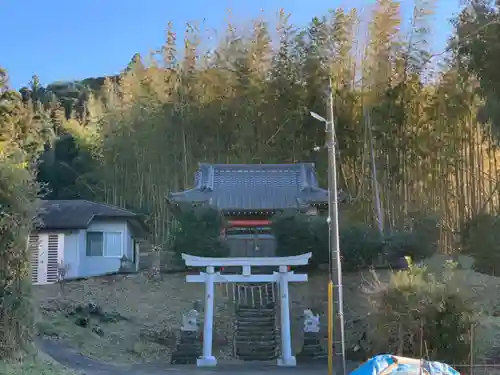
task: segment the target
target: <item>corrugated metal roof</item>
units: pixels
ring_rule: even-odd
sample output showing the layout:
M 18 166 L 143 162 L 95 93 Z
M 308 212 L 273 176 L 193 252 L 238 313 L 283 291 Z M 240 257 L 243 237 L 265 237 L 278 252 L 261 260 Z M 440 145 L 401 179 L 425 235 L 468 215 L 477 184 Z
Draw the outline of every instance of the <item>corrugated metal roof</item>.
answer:
M 84 200 L 49 200 L 43 201 L 38 211 L 38 217 L 40 222 L 37 229 L 43 229 L 47 230 L 56 229 L 62 230 L 67 229 L 86 229 L 92 220 L 97 217 L 104 218 L 117 218 L 132 219 L 137 222 L 143 230 L 147 229 L 140 215 L 138 215 L 132 212 L 115 206 Z
M 195 188 L 177 193 L 169 194 L 169 200 L 176 202 L 207 202 L 221 210 L 268 210 L 292 208 L 297 208 L 306 203 L 322 203 L 327 201 L 328 196 L 327 191 L 318 187 L 316 174 L 313 163 L 283 164 L 208 164 L 202 163 L 195 175 Z

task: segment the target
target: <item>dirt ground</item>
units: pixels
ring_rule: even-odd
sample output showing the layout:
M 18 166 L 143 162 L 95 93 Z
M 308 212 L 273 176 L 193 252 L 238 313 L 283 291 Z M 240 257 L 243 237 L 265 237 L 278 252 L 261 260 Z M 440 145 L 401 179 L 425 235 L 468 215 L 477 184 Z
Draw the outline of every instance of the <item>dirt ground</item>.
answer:
M 185 283 L 185 274 L 164 274 L 159 280 L 150 280 L 145 273 L 129 275 L 111 276 L 65 283 L 63 291 L 59 285 L 37 286 L 34 291 L 39 308 L 38 327 L 41 336 L 62 340 L 88 357 L 115 363 L 168 362 L 171 352 L 175 349 L 176 339 L 180 331 L 182 314 L 192 308 L 193 302 L 203 300 L 203 285 Z M 500 278 L 491 277 L 465 269 L 458 269 L 454 274 L 452 281 L 456 288 L 467 295 L 471 303 L 482 317 L 475 331 L 475 350 L 479 353 L 476 364 L 485 359 L 494 348 L 500 348 L 500 318 L 496 316 L 500 306 Z M 293 351 L 299 353 L 302 343 L 303 310 L 309 308 L 320 313 L 322 329 L 326 342 L 327 273 L 318 271 L 310 274 L 308 283 L 295 283 L 290 285 Z M 344 274 L 344 303 L 347 343 L 347 347 L 353 346 L 366 329 L 364 319 L 370 311 L 370 305 L 361 287 L 370 277 L 369 272 Z M 232 316 L 234 307 L 222 287 L 216 287 L 216 312 L 214 346 L 214 354 L 221 360 L 232 360 Z M 123 317 L 117 321 L 104 322 L 97 319 L 91 320 L 87 329 L 76 325 L 74 316 L 67 316 L 77 306 L 92 303 L 109 313 Z M 439 258 L 429 263 L 429 268 L 436 273 L 442 272 L 444 259 Z M 382 282 L 387 281 L 389 276 L 388 271 L 376 272 Z

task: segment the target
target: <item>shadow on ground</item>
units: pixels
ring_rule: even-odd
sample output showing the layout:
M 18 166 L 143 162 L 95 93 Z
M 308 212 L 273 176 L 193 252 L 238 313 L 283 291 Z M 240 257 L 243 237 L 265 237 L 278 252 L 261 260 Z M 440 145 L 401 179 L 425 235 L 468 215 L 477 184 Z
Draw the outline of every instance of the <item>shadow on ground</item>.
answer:
M 226 364 L 222 363 L 215 368 L 211 369 L 201 369 L 194 366 L 170 366 L 149 364 L 139 365 L 118 365 L 106 363 L 91 359 L 84 356 L 77 351 L 65 345 L 59 341 L 44 339 L 40 339 L 37 343 L 38 348 L 47 354 L 64 366 L 86 375 L 173 375 L 188 374 L 198 375 L 219 373 L 245 375 L 260 375 L 263 371 L 270 375 L 275 374 L 288 374 L 319 375 L 327 372 L 326 363 L 310 363 L 298 366 L 294 368 L 280 368 L 273 364 L 252 363 L 246 362 Z

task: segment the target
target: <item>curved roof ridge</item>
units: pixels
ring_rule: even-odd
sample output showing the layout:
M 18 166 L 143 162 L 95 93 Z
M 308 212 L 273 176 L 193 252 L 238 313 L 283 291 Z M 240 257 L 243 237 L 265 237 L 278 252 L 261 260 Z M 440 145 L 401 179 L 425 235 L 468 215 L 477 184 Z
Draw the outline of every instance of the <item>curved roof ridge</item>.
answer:
M 255 168 L 259 169 L 278 168 L 299 168 L 303 166 L 310 166 L 314 167 L 314 163 L 308 162 L 302 162 L 298 163 L 283 163 L 269 164 L 265 163 L 245 164 L 236 164 L 214 163 L 199 163 L 199 167 L 206 167 L 210 166 L 216 168 L 226 168 L 230 169 L 245 168 Z

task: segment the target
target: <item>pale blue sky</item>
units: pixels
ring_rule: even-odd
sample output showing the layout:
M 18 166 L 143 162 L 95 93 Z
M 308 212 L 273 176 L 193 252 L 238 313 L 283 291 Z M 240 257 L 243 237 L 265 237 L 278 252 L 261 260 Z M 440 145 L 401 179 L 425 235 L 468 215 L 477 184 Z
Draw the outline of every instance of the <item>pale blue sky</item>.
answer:
M 228 11 L 231 7 L 234 21 L 247 21 L 264 11 L 267 19 L 274 20 L 279 9 L 283 8 L 292 15 L 291 19 L 294 24 L 301 26 L 306 25 L 313 16 L 325 14 L 330 9 L 340 7 L 358 7 L 368 10 L 375 0 L 211 0 L 170 1 L 166 0 L 85 0 L 80 2 L 57 0 L 3 0 L 0 9 L 0 24 L 5 32 L 0 45 L 0 65 L 8 70 L 12 87 L 19 88 L 29 82 L 33 74 L 37 74 L 44 85 L 55 81 L 80 79 L 118 73 L 129 61 L 135 52 L 146 54 L 150 49 L 159 47 L 163 43 L 167 22 L 172 21 L 178 33 L 183 33 L 186 22 L 204 20 L 207 28 L 223 30 Z M 451 29 L 448 21 L 458 10 L 458 0 L 437 0 L 434 28 L 433 49 L 437 52 L 444 48 Z M 402 1 L 405 16 L 411 14 L 411 1 Z

